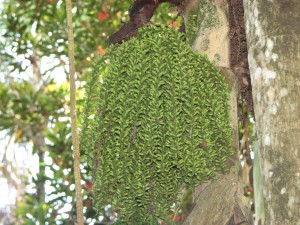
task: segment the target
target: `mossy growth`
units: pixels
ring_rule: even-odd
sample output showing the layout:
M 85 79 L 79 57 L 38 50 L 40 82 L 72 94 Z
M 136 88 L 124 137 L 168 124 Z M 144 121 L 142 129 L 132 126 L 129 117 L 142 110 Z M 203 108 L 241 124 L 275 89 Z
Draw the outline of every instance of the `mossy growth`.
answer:
M 186 24 L 186 36 L 187 42 L 191 45 L 193 44 L 199 30 L 200 28 L 200 33 L 206 29 L 211 29 L 216 27 L 219 25 L 219 21 L 217 13 L 217 9 L 215 5 L 209 0 L 199 0 L 198 4 L 197 2 L 198 7 L 195 8 L 190 11 L 187 17 L 185 22 Z
M 216 173 L 224 170 L 226 160 L 232 153 L 230 138 L 231 134 L 228 99 L 228 88 L 225 81 L 213 63 L 209 61 L 206 57 L 194 52 L 184 41 L 184 35 L 168 27 L 147 26 L 139 30 L 139 35 L 120 45 L 113 46 L 108 49 L 107 54 L 94 64 L 90 80 L 86 88 L 86 98 L 81 136 L 82 148 L 86 154 L 85 159 L 93 171 L 93 188 L 96 208 L 100 209 L 109 203 L 119 212 L 120 218 L 118 223 L 136 225 L 151 224 L 157 224 L 158 219 L 168 214 L 171 205 L 179 199 L 182 185 L 195 186 L 215 177 Z

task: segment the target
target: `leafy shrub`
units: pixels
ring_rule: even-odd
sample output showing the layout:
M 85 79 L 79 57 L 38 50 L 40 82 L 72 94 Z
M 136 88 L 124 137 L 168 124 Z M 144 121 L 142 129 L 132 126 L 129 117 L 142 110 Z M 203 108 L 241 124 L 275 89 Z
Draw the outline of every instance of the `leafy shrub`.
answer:
M 229 123 L 228 88 L 223 77 L 219 73 L 218 69 L 206 57 L 194 52 L 183 40 L 184 36 L 172 28 L 147 26 L 141 29 L 138 36 L 122 44 L 111 47 L 106 54 L 94 66 L 90 81 L 87 86 L 84 120 L 82 134 L 82 146 L 86 155 L 86 159 L 93 170 L 93 189 L 97 209 L 109 204 L 120 212 L 120 221 L 129 224 L 154 224 L 157 219 L 167 214 L 170 207 L 179 197 L 182 185 L 194 186 L 213 178 L 216 173 L 224 170 L 224 162 L 232 152 L 230 144 L 231 129 Z

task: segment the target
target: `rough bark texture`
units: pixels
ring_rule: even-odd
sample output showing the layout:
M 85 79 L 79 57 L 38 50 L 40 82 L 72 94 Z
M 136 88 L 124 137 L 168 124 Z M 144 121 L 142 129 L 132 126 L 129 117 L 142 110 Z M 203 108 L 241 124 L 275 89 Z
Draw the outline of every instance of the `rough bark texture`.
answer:
M 223 67 L 230 68 L 230 44 L 228 36 L 229 34 L 228 8 L 227 2 L 218 3 L 218 7 L 211 3 L 207 0 L 198 0 L 199 7 L 198 14 L 205 14 L 198 16 L 202 19 L 197 23 L 198 29 L 198 34 L 192 47 L 203 54 L 207 54 L 210 60 L 215 61 L 218 66 Z
M 253 90 L 254 106 L 259 143 L 259 152 L 261 159 L 261 167 L 263 175 L 263 193 L 265 201 L 265 217 L 260 219 L 262 224 L 269 225 L 283 225 L 300 224 L 300 143 L 299 139 L 300 133 L 300 100 L 299 102 L 300 94 L 299 90 L 300 86 L 300 28 L 299 24 L 300 14 L 300 0 L 274 0 L 266 2 L 265 0 L 244 0 L 249 61 Z
M 210 185 L 204 189 L 204 190 L 195 200 L 196 204 L 192 212 L 187 219 L 183 225 L 213 225 L 218 224 L 223 225 L 252 224 L 251 219 L 249 220 L 249 216 L 251 218 L 251 213 L 249 214 L 250 210 L 247 206 L 247 200 L 239 193 L 243 192 L 240 182 L 237 178 L 237 176 L 232 173 L 228 173 L 230 174 L 220 176 L 219 180 L 212 181 Z
M 242 182 L 238 175 L 239 169 L 240 169 L 238 157 L 239 153 L 237 111 L 237 87 L 234 74 L 228 69 L 222 68 L 221 73 L 227 80 L 232 89 L 230 102 L 229 102 L 232 107 L 231 113 L 233 133 L 232 135 L 233 141 L 232 145 L 236 152 L 228 162 L 227 167 L 231 170 L 226 174 L 220 174 L 218 178 L 212 181 L 207 184 L 201 185 L 194 190 L 194 197 L 195 206 L 183 225 L 216 225 L 214 224 L 223 225 L 252 225 L 252 214 L 248 200 L 243 195 Z
M 235 225 L 239 224 L 248 225 L 252 225 L 252 216 L 249 203 L 243 195 L 242 184 L 241 180 L 238 175 L 239 171 L 239 153 L 237 111 L 237 90 L 236 79 L 237 75 L 244 75 L 246 71 L 242 70 L 247 66 L 245 52 L 245 32 L 242 24 L 239 20 L 241 17 L 240 12 L 234 9 L 237 1 L 232 1 L 233 7 L 229 13 L 228 2 L 232 2 L 225 0 L 179 0 L 170 1 L 164 0 L 154 0 L 148 1 L 140 0 L 136 0 L 131 8 L 130 17 L 130 21 L 126 24 L 116 33 L 110 37 L 110 44 L 117 43 L 135 36 L 139 27 L 148 23 L 158 5 L 163 2 L 169 2 L 175 5 L 180 9 L 183 16 L 188 23 L 190 18 L 191 23 L 197 21 L 194 28 L 198 30 L 198 34 L 193 45 L 193 49 L 202 53 L 207 54 L 209 59 L 216 62 L 217 66 L 222 67 L 221 72 L 227 79 L 232 89 L 230 104 L 232 107 L 233 148 L 235 149 L 235 154 L 228 162 L 227 168 L 230 170 L 226 175 L 220 174 L 217 180 L 212 181 L 197 188 L 195 192 L 195 207 L 184 223 L 184 225 Z M 233 29 L 229 30 L 229 18 L 233 18 L 230 22 Z M 247 77 L 246 86 L 251 84 Z M 197 20 L 192 19 L 191 14 L 195 15 Z M 229 68 L 233 68 L 235 75 Z M 241 6 L 242 0 L 238 0 Z
M 223 225 L 252 224 L 252 218 L 250 205 L 243 195 L 242 185 L 241 180 L 238 175 L 239 169 L 239 148 L 238 137 L 237 114 L 237 88 L 235 81 L 236 74 L 234 74 L 228 69 L 222 68 L 221 73 L 227 78 L 228 82 L 232 89 L 231 99 L 230 104 L 232 107 L 231 117 L 232 115 L 233 141 L 233 147 L 235 150 L 235 154 L 228 162 L 229 173 L 225 175 L 220 175 L 217 180 L 212 181 L 204 188 L 200 187 L 196 188 L 195 207 L 184 223 L 184 225 Z M 198 24 L 199 28 L 198 35 L 193 46 L 195 50 L 208 55 L 209 59 L 215 61 L 218 66 L 229 68 L 236 64 L 229 63 L 233 60 L 230 54 L 229 22 L 227 17 L 229 9 L 227 1 L 218 0 L 220 1 L 199 0 L 199 13 L 205 11 L 206 15 L 202 21 Z M 215 8 L 213 10 L 200 10 L 202 6 Z M 234 58 L 236 63 L 242 57 L 238 58 Z M 214 23 L 204 21 L 206 20 L 214 21 Z M 209 11 L 212 15 L 206 14 Z M 239 33 L 235 34 L 238 38 Z
M 244 17 L 243 0 L 228 0 L 229 10 L 229 22 L 230 30 L 229 34 L 230 42 L 230 67 L 234 72 L 236 74 L 239 86 L 239 94 L 242 99 L 245 100 L 245 104 L 247 108 L 249 113 L 253 114 L 253 108 L 252 91 L 247 54 L 248 56 L 247 48 L 245 28 L 244 21 Z M 247 115 L 243 115 L 241 111 L 240 115 L 240 119 L 244 122 L 248 120 Z

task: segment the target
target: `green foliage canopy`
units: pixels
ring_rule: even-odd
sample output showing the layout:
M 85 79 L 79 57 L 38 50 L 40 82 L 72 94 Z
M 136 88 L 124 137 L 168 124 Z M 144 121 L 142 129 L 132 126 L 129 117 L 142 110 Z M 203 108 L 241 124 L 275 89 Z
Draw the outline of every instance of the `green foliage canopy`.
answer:
M 74 191 L 69 187 L 73 182 L 71 144 L 70 128 L 66 118 L 68 114 L 68 101 L 66 97 L 68 91 L 64 88 L 60 88 L 47 79 L 49 74 L 53 75 L 56 67 L 64 67 L 67 61 L 67 47 L 65 2 L 61 0 L 39 0 L 35 1 L 13 0 L 2 0 L 0 23 L 1 32 L 0 47 L 0 61 L 1 75 L 8 75 L 1 80 L 6 82 L 0 84 L 0 94 L 1 104 L 0 108 L 1 128 L 6 130 L 8 135 L 16 135 L 16 142 L 21 144 L 31 142 L 38 134 L 43 140 L 43 150 L 52 160 L 52 164 L 40 165 L 53 173 L 53 177 L 40 173 L 32 180 L 36 187 L 46 182 L 48 187 L 51 186 L 51 193 L 46 193 L 46 202 L 37 202 L 35 194 L 26 194 L 26 202 L 19 205 L 17 213 L 26 224 L 72 224 L 72 218 L 75 213 L 73 208 L 64 214 L 69 214 L 69 218 L 61 217 L 60 209 L 67 203 L 74 204 Z M 100 54 L 99 47 L 105 48 L 108 36 L 117 30 L 128 17 L 127 11 L 133 1 L 117 0 L 83 0 L 73 2 L 73 15 L 76 49 L 76 66 L 79 77 L 84 79 L 85 72 L 94 57 Z M 162 4 L 156 12 L 152 21 L 156 23 L 164 24 L 173 19 L 176 12 L 170 13 L 169 4 Z M 84 200 L 87 207 L 86 214 L 87 222 L 96 217 L 88 197 L 90 192 L 86 188 Z M 42 67 L 46 64 L 41 62 L 44 56 L 56 60 L 48 70 Z M 83 169 L 85 185 L 91 184 L 89 178 Z M 39 74 L 30 71 L 32 66 L 37 66 Z M 95 70 L 102 70 L 102 65 L 97 64 Z M 16 72 L 21 72 L 17 77 L 22 79 L 14 79 Z M 110 220 L 104 211 L 105 222 Z M 154 129 L 161 129 L 162 125 L 158 124 Z M 167 65 L 169 67 L 175 64 L 176 60 Z M 23 71 L 29 72 L 25 78 Z M 141 94 L 135 90 L 135 96 Z M 159 113 L 165 116 L 165 110 Z M 164 116 L 166 121 L 171 118 Z M 33 147 L 34 153 L 36 148 L 34 143 Z M 152 102 L 151 107 L 157 106 Z M 121 49 L 116 52 L 122 54 Z M 167 198 L 172 199 L 175 194 Z M 140 65 L 145 66 L 145 61 Z M 97 100 L 93 104 L 98 105 Z M 131 61 L 136 59 L 131 57 Z M 170 177 L 166 182 L 170 182 Z M 107 203 L 111 203 L 108 198 Z
M 218 69 L 206 57 L 196 53 L 183 41 L 183 35 L 170 28 L 149 26 L 141 29 L 139 36 L 119 45 L 111 47 L 105 57 L 95 63 L 87 89 L 82 136 L 82 147 L 85 152 L 87 161 L 93 170 L 94 181 L 93 185 L 96 207 L 99 209 L 110 203 L 115 209 L 120 210 L 120 219 L 128 224 L 146 224 L 167 214 L 170 207 L 177 199 L 183 184 L 194 186 L 207 181 L 224 168 L 224 162 L 232 152 L 230 139 L 231 134 L 228 99 L 228 88 L 224 79 L 219 73 Z

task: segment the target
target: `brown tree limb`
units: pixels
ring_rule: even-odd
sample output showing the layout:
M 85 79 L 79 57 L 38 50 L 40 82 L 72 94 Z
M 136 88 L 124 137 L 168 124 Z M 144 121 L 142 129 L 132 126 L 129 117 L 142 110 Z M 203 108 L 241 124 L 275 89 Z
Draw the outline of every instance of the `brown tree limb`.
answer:
M 68 35 L 69 59 L 70 65 L 69 63 L 70 81 L 70 107 L 72 134 L 73 149 L 74 161 L 74 172 L 75 180 L 76 198 L 77 220 L 77 225 L 84 225 L 83 212 L 82 195 L 80 167 L 80 159 L 79 142 L 79 138 L 77 125 L 76 102 L 76 94 L 75 75 L 74 43 L 73 31 L 72 20 L 72 0 L 66 0 L 67 25 Z
M 165 2 L 168 2 L 177 7 L 178 7 L 179 12 L 183 11 L 185 4 L 187 0 L 135 0 L 131 7 L 129 11 L 130 21 L 124 24 L 119 31 L 115 33 L 109 37 L 109 44 L 122 43 L 120 42 L 128 40 L 131 38 L 137 35 L 138 31 L 138 27 L 139 28 L 150 23 L 150 19 L 151 19 L 155 12 L 155 11 L 159 5 Z

